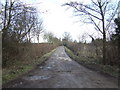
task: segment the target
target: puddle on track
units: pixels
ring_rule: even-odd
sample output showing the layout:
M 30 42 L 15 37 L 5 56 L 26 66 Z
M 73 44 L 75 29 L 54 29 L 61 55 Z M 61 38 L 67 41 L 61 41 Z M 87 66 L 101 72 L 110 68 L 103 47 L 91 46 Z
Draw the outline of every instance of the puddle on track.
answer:
M 25 80 L 46 80 L 52 77 L 50 76 L 29 76 L 31 77 L 26 77 Z
M 73 61 L 71 59 L 64 57 L 57 57 L 57 59 L 60 59 L 66 61 Z

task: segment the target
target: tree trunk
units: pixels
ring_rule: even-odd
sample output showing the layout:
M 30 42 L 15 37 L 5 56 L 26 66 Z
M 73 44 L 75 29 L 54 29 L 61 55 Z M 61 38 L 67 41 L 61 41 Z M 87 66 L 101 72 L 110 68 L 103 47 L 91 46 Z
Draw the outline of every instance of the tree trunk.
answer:
M 38 44 L 39 42 L 39 36 L 38 34 L 37 38 Z
M 102 62 L 105 66 L 106 62 L 106 33 L 103 33 L 103 60 Z
M 106 60 L 106 37 L 105 24 L 104 19 L 104 15 L 102 13 L 102 18 L 103 30 L 103 59 L 102 63 L 105 65 L 107 61 Z
M 105 14 L 104 14 L 102 9 L 103 5 L 102 7 L 101 2 L 97 2 L 99 3 L 99 6 L 102 18 L 102 22 L 103 34 L 103 59 L 102 63 L 105 65 L 107 61 L 106 60 L 106 35 L 105 22 Z

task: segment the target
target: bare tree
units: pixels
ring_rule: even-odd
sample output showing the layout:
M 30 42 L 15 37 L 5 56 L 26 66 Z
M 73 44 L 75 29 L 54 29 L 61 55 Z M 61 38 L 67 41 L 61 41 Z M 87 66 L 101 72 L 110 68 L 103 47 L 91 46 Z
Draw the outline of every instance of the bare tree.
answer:
M 33 33 L 34 28 L 37 28 L 34 33 L 40 34 L 37 32 L 40 31 L 41 31 L 41 24 L 37 22 L 39 21 L 40 23 L 41 19 L 40 21 L 37 15 L 36 8 L 29 6 L 24 5 L 24 3 L 19 1 L 19 0 L 18 1 L 14 0 L 15 1 L 10 0 L 6 0 L 1 6 L 2 6 L 2 11 L 0 11 L 0 17 L 2 21 L 0 22 L 1 24 L 0 29 L 1 27 L 2 32 L 2 36 L 3 52 L 4 52 L 3 56 L 4 60 L 3 58 L 4 66 L 6 63 L 6 59 L 7 61 L 11 53 L 10 50 L 11 52 L 11 50 L 17 54 L 16 52 L 18 52 L 20 43 L 23 43 L 30 42 L 32 36 L 31 35 L 32 31 Z M 6 54 L 7 53 L 8 56 L 7 57 Z
M 1 26 L 3 34 L 3 40 L 4 42 L 8 40 L 9 39 L 13 40 L 11 41 L 22 42 L 30 42 L 32 35 L 31 37 L 32 33 L 31 35 L 32 32 L 37 34 L 36 36 L 40 36 L 38 35 L 41 30 L 42 27 L 41 24 L 42 21 L 38 18 L 36 10 L 34 7 L 24 5 L 22 2 L 18 1 L 14 1 L 14 2 L 11 0 L 7 0 L 4 2 L 6 3 L 2 5 L 2 12 L 0 14 L 1 14 L 2 24 Z M 10 35 L 10 39 L 9 37 Z M 34 32 L 33 31 L 34 29 Z
M 63 39 L 67 41 L 72 41 L 72 40 L 71 36 L 69 32 L 64 32 L 63 35 Z
M 67 46 L 69 42 L 72 42 L 72 38 L 69 32 L 64 32 L 62 36 L 63 36 L 62 39 L 62 44 L 66 46 Z
M 45 40 L 47 40 L 47 42 L 56 44 L 60 44 L 61 42 L 61 40 L 56 37 L 52 32 L 45 32 L 43 38 Z
M 114 6 L 114 4 L 111 4 L 111 0 L 91 0 L 91 4 L 88 5 L 83 3 L 73 2 L 67 3 L 63 5 L 67 5 L 74 8 L 75 12 L 75 14 L 76 12 L 79 17 L 80 15 L 83 20 L 81 20 L 85 23 L 90 23 L 91 25 L 91 23 L 95 26 L 95 30 L 99 31 L 103 36 L 103 64 L 106 64 L 106 34 L 107 30 L 109 30 L 110 25 L 113 20 L 114 16 L 116 15 L 117 7 Z
M 35 31 L 34 29 L 35 33 L 34 31 L 36 37 L 37 37 L 38 44 L 39 42 L 40 34 L 44 32 L 42 25 L 42 19 L 41 22 L 37 22 L 36 25 Z
M 3 41 L 5 40 L 5 36 L 6 36 L 8 32 L 6 31 L 9 29 L 12 17 L 12 13 L 11 15 L 12 9 L 14 2 L 13 2 L 10 0 L 11 1 L 6 0 L 5 2 L 4 9 L 4 11 L 0 14 L 3 15 L 3 19 L 2 17 L 3 21 L 2 23 L 3 23 L 2 27 L 3 25 L 2 29 L 3 35 L 3 39 L 2 37 Z

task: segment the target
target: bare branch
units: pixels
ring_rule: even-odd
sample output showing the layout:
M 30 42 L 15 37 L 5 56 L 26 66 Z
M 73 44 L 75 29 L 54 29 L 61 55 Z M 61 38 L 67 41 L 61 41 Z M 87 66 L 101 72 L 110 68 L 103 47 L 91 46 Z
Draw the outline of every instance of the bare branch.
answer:
M 118 9 L 118 6 L 115 11 L 114 11 L 110 17 L 111 17 L 109 20 L 109 22 L 106 27 L 106 30 L 109 30 L 110 24 L 114 18 Z
M 92 0 L 91 0 L 93 4 L 97 6 L 98 8 L 99 5 L 95 2 Z
M 103 34 L 103 33 L 99 27 L 99 25 L 97 25 L 95 21 L 90 17 L 91 20 L 97 29 L 98 30 Z
M 102 19 L 94 15 L 88 11 L 85 11 L 87 10 L 80 8 L 82 9 L 78 9 L 76 5 L 72 5 L 68 3 L 65 4 L 68 5 L 74 8 L 79 12 L 80 12 L 90 15 L 95 18 L 99 20 L 103 20 Z M 88 8 L 88 7 L 87 6 L 87 8 Z M 90 8 L 89 7 L 89 9 L 90 9 Z

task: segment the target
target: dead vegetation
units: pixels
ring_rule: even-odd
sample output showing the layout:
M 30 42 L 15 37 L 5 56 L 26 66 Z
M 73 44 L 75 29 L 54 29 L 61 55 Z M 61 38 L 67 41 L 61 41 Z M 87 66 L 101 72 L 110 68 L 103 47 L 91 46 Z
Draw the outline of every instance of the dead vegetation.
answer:
M 5 51 L 4 53 L 3 51 L 3 56 L 4 58 L 2 59 L 7 59 L 6 63 L 6 67 L 8 67 L 12 65 L 17 61 L 21 61 L 22 62 L 23 61 L 27 64 L 29 64 L 29 61 L 33 60 L 34 58 L 35 60 L 39 58 L 45 54 L 49 52 L 57 46 L 53 44 L 46 43 L 36 44 L 38 43 L 34 44 L 31 43 L 29 44 L 24 45 L 26 44 L 19 44 L 19 46 L 14 46 L 14 48 L 9 48 L 13 50 L 9 50 L 7 53 L 7 56 Z M 15 49 L 16 48 L 18 49 Z
M 66 51 L 71 58 L 72 58 L 78 62 L 86 66 L 95 70 L 101 71 L 107 73 L 108 73 L 116 77 L 118 77 L 119 73 L 119 68 L 118 66 L 119 60 L 118 56 L 119 57 L 118 49 L 116 48 L 118 48 L 115 44 L 111 44 L 113 43 L 109 41 L 108 43 L 107 41 L 106 57 L 107 57 L 106 60 L 107 61 L 106 65 L 103 65 L 102 62 L 102 57 L 103 59 L 102 52 L 102 48 L 101 43 L 102 45 L 102 40 L 96 39 L 98 40 L 96 40 L 93 42 L 86 44 L 88 43 L 68 43 L 67 46 L 70 50 L 66 49 Z

